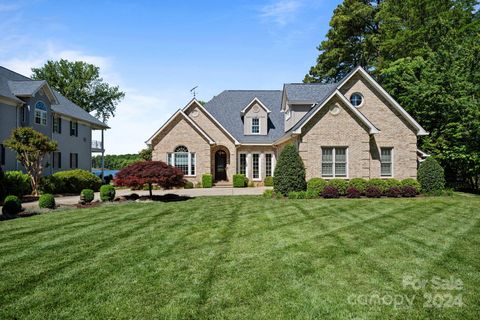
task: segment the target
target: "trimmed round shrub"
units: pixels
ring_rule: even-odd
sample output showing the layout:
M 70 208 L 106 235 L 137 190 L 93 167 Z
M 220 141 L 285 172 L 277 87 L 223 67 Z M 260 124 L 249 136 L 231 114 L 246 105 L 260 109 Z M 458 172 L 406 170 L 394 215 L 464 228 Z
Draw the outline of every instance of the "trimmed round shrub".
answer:
M 4 199 L 4 203 L 2 209 L 2 213 L 5 214 L 11 214 L 13 215 L 18 213 L 21 212 L 22 208 L 21 202 L 20 200 L 17 196 L 13 195 L 9 195 Z
M 367 180 L 366 189 L 369 187 L 374 187 L 380 190 L 380 193 L 384 193 L 386 189 L 387 185 L 386 184 L 386 180 L 377 178 L 375 178 Z
M 388 198 L 389 197 L 397 198 L 402 196 L 402 192 L 401 187 L 392 186 L 394 187 L 389 187 L 385 192 L 385 194 Z
M 309 191 L 316 192 L 319 197 L 323 191 L 323 189 L 327 186 L 327 182 L 325 179 L 319 178 L 311 178 L 307 183 L 307 191 Z
M 380 188 L 375 186 L 367 186 L 367 188 L 365 190 L 365 195 L 369 198 L 379 198 L 381 197 L 383 192 L 382 192 Z
M 362 193 L 356 188 L 352 186 L 351 186 L 347 188 L 346 193 L 346 197 L 349 198 L 360 198 Z
M 89 203 L 93 201 L 94 199 L 94 191 L 91 189 L 83 189 L 81 192 L 81 198 L 85 203 Z
M 445 183 L 444 170 L 438 162 L 433 157 L 429 157 L 420 164 L 418 171 L 418 182 L 420 183 L 422 192 L 429 193 L 441 191 L 445 189 Z
M 271 176 L 266 176 L 264 180 L 264 186 L 273 186 L 273 177 Z
M 415 197 L 418 193 L 416 188 L 411 186 L 403 186 L 401 189 L 401 193 L 403 197 Z
M 354 188 L 362 194 L 364 194 L 367 184 L 367 180 L 362 178 L 354 178 L 350 180 L 349 179 L 348 186 Z
M 385 192 L 389 189 L 393 187 L 400 188 L 401 186 L 401 181 L 391 178 L 393 179 L 388 179 L 384 180 L 385 184 Z
M 278 193 L 284 195 L 288 195 L 292 191 L 302 191 L 306 190 L 305 170 L 303 162 L 298 153 L 296 147 L 290 144 L 285 147 L 280 154 L 275 168 L 273 180 L 275 193 Z
M 55 209 L 56 205 L 55 199 L 53 195 L 48 193 L 40 196 L 39 201 L 39 206 L 40 208 Z
M 336 187 L 329 185 L 328 185 L 323 189 L 322 193 L 322 197 L 325 198 L 339 198 L 340 196 L 338 189 Z
M 5 171 L 5 175 L 4 179 L 5 183 L 5 194 L 10 195 L 14 195 L 21 198 L 22 196 L 32 194 L 31 181 L 29 175 L 24 173 L 20 171 Z
M 338 191 L 340 196 L 341 194 L 342 196 L 346 194 L 346 191 L 348 187 L 348 183 L 346 180 L 340 179 L 333 179 L 328 181 L 328 186 L 330 186 L 335 187 Z
M 71 193 L 78 194 L 84 189 L 91 189 L 97 192 L 102 184 L 102 180 L 94 174 L 85 170 L 80 169 L 71 170 L 58 172 L 43 179 L 41 185 L 41 190 L 46 193 L 58 194 L 61 193 Z
M 412 178 L 406 178 L 401 181 L 401 186 L 404 187 L 406 186 L 411 187 L 415 189 L 417 194 L 420 193 L 421 189 L 421 187 L 420 183 L 416 180 Z
M 244 174 L 234 174 L 233 177 L 233 187 L 238 188 L 242 188 L 247 186 L 249 184 L 246 182 L 246 178 Z
M 186 189 L 193 189 L 194 187 L 194 186 L 193 182 L 189 181 L 186 181 L 184 187 Z
M 211 188 L 213 185 L 213 178 L 211 174 L 203 174 L 202 177 L 202 187 L 205 188 Z
M 100 187 L 100 196 L 101 200 L 105 202 L 108 201 L 113 201 L 115 197 L 115 188 L 111 185 L 104 185 Z

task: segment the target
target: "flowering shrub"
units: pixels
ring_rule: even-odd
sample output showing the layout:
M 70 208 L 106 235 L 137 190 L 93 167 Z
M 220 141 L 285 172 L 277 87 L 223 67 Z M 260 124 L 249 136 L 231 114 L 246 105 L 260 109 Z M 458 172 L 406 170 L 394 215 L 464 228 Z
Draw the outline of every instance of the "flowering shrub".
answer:
M 417 195 L 417 191 L 415 187 L 409 186 L 403 186 L 401 189 L 401 193 L 403 197 L 415 197 Z
M 390 187 L 385 191 L 385 195 L 388 197 L 395 197 L 393 198 L 401 197 L 402 195 L 402 191 L 400 187 Z
M 346 197 L 349 198 L 359 198 L 361 197 L 361 193 L 357 188 L 353 187 L 348 187 L 346 191 Z
M 370 198 L 379 198 L 382 196 L 382 192 L 381 189 L 375 186 L 368 186 L 365 191 L 365 195 Z
M 338 190 L 337 188 L 333 186 L 327 185 L 322 192 L 322 196 L 325 198 L 339 198 L 340 195 Z

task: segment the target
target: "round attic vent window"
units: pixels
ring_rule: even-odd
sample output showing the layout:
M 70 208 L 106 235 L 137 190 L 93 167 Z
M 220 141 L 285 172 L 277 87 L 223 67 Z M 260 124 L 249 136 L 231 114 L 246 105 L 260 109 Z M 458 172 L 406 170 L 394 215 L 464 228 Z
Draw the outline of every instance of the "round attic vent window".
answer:
M 261 110 L 260 109 L 256 104 L 253 108 L 253 112 L 256 113 L 257 113 Z
M 340 108 L 336 105 L 332 105 L 334 106 L 331 106 L 329 110 L 332 115 L 338 115 L 340 112 Z
M 197 117 L 199 115 L 199 111 L 196 109 L 192 111 L 191 116 L 193 117 Z

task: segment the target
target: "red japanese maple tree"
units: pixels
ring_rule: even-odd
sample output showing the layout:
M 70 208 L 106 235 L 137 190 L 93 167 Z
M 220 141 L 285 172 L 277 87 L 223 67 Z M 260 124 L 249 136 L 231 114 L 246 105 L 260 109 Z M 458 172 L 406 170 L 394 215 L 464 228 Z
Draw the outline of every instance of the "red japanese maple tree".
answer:
M 160 161 L 141 161 L 132 164 L 124 168 L 117 173 L 114 180 L 114 184 L 118 186 L 137 187 L 148 184 L 150 197 L 152 197 L 152 185 L 156 184 L 165 189 L 170 189 L 176 187 L 183 187 L 186 181 L 185 181 L 183 172 L 179 169 Z

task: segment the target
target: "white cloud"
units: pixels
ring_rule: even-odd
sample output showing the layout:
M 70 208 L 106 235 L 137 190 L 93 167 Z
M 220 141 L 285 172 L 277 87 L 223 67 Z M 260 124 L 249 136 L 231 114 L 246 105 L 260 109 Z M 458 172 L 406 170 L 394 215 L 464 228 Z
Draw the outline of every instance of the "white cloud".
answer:
M 285 26 L 295 18 L 296 12 L 300 9 L 302 5 L 302 1 L 298 0 L 280 0 L 273 3 L 263 6 L 260 10 L 260 17 L 265 21 L 272 21 L 277 24 L 281 26 Z

